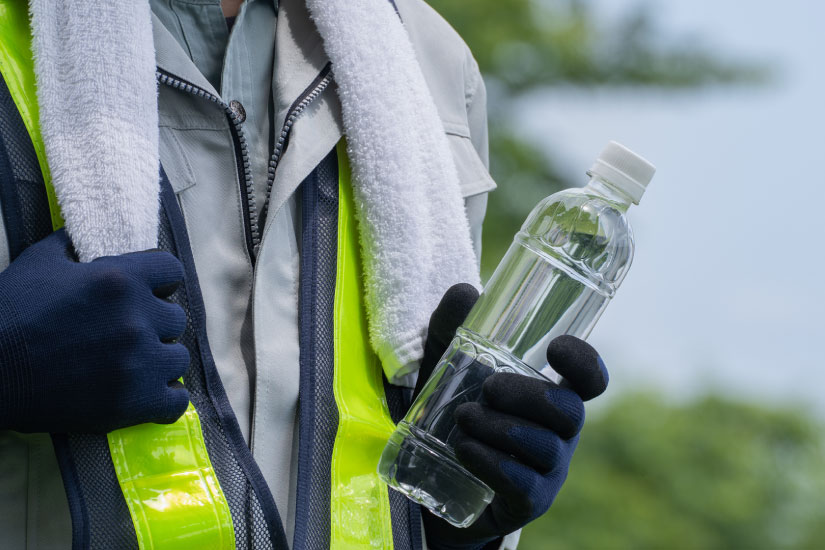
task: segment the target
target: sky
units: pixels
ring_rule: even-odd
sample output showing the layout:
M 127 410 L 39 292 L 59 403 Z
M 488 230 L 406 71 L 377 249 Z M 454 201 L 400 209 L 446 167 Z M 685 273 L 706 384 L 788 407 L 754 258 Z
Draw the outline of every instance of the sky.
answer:
M 740 87 L 671 94 L 633 91 L 553 91 L 529 98 L 519 108 L 524 130 L 564 160 L 573 186 L 585 183 L 584 171 L 609 139 L 618 140 L 654 163 L 658 172 L 641 202 L 628 212 L 636 234 L 636 254 L 633 266 L 618 293 L 589 338 L 610 367 L 613 393 L 641 386 L 658 388 L 675 400 L 712 390 L 732 397 L 796 406 L 825 416 L 825 315 L 825 26 L 825 1 L 787 0 L 783 2 L 727 0 L 672 0 L 650 4 L 663 31 L 704 41 L 724 54 L 766 60 L 778 72 L 774 82 L 759 89 Z M 639 4 L 635 0 L 598 0 L 601 14 L 606 17 Z

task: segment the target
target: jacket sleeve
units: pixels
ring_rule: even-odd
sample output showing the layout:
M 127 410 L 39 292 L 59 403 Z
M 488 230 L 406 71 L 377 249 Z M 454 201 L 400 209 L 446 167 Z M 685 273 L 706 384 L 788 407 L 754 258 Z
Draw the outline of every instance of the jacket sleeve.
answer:
M 485 168 L 489 171 L 489 146 L 486 99 L 486 88 L 477 64 L 468 49 L 465 70 L 465 92 L 468 126 L 472 145 Z M 465 208 L 470 226 L 472 241 L 478 264 L 480 265 L 482 245 L 482 226 L 486 212 L 488 193 L 484 192 L 465 197 Z

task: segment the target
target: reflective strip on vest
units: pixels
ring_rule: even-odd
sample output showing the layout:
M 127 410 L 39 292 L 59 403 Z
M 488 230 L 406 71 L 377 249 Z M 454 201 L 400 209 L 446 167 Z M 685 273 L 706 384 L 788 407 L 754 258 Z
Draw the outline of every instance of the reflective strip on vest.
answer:
M 190 403 L 184 415 L 171 425 L 145 424 L 113 431 L 107 434 L 114 467 L 135 527 L 135 531 L 140 549 L 235 549 L 234 529 L 229 508 L 211 463 L 203 437 L 200 421 L 194 406 Z
M 39 109 L 36 94 L 36 86 L 31 49 L 31 37 L 29 28 L 28 5 L 27 0 L 0 0 L 0 69 L 32 141 L 46 187 L 53 229 L 57 230 L 64 224 L 54 190 L 39 127 Z
M 332 549 L 393 549 L 393 539 L 388 488 L 377 476 L 377 465 L 385 444 L 395 428 L 390 416 L 384 391 L 381 364 L 370 346 L 364 300 L 361 256 L 351 183 L 351 173 L 343 139 L 338 146 L 339 187 L 338 258 L 334 305 L 334 394 L 339 413 L 339 424 L 334 445 L 331 468 L 330 545 Z
M 208 455 L 197 411 L 190 402 L 187 412 L 176 422 L 170 425 L 146 424 L 114 431 L 107 435 L 111 457 L 133 523 L 140 548 L 157 550 L 172 549 L 235 549 L 235 537 L 230 510 Z M 28 14 L 28 3 L 24 0 L 0 0 L 0 70 L 31 138 L 46 185 L 53 229 L 64 226 L 52 184 L 40 131 Z

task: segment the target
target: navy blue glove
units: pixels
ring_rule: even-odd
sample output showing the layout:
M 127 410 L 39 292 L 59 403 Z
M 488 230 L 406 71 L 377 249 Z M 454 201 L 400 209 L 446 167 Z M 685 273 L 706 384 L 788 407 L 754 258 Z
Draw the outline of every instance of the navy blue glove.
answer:
M 496 494 L 492 502 L 471 526 L 460 530 L 425 510 L 423 518 L 428 545 L 433 550 L 463 550 L 499 547 L 502 537 L 522 527 L 548 510 L 565 480 L 585 417 L 583 401 L 596 397 L 607 388 L 608 373 L 600 357 L 590 345 L 573 336 L 561 336 L 550 342 L 547 351 L 548 363 L 565 378 L 561 385 L 512 373 L 493 373 L 484 381 L 482 402 L 464 403 L 455 410 L 455 418 L 461 434 L 455 446 L 456 456 L 466 468 L 493 489 Z M 431 319 L 419 381 L 419 391 L 478 297 L 478 293 L 469 285 L 456 285 L 448 291 Z
M 166 300 L 183 280 L 182 266 L 174 256 L 166 252 L 148 251 L 98 259 L 88 263 L 77 263 L 69 240 L 62 229 L 25 250 L 0 276 L 0 428 L 28 432 L 62 432 L 98 433 L 146 422 L 173 423 L 188 407 L 188 393 L 178 381 L 189 366 L 189 353 L 183 345 L 173 341 L 184 332 L 187 317 L 181 307 Z

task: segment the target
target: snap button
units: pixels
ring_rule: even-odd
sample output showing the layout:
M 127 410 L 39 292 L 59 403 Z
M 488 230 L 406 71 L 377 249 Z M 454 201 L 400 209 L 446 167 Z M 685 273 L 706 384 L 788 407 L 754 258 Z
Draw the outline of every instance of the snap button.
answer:
M 229 107 L 238 122 L 244 122 L 246 118 L 246 114 L 245 109 L 241 103 L 237 100 L 233 100 L 229 103 Z

